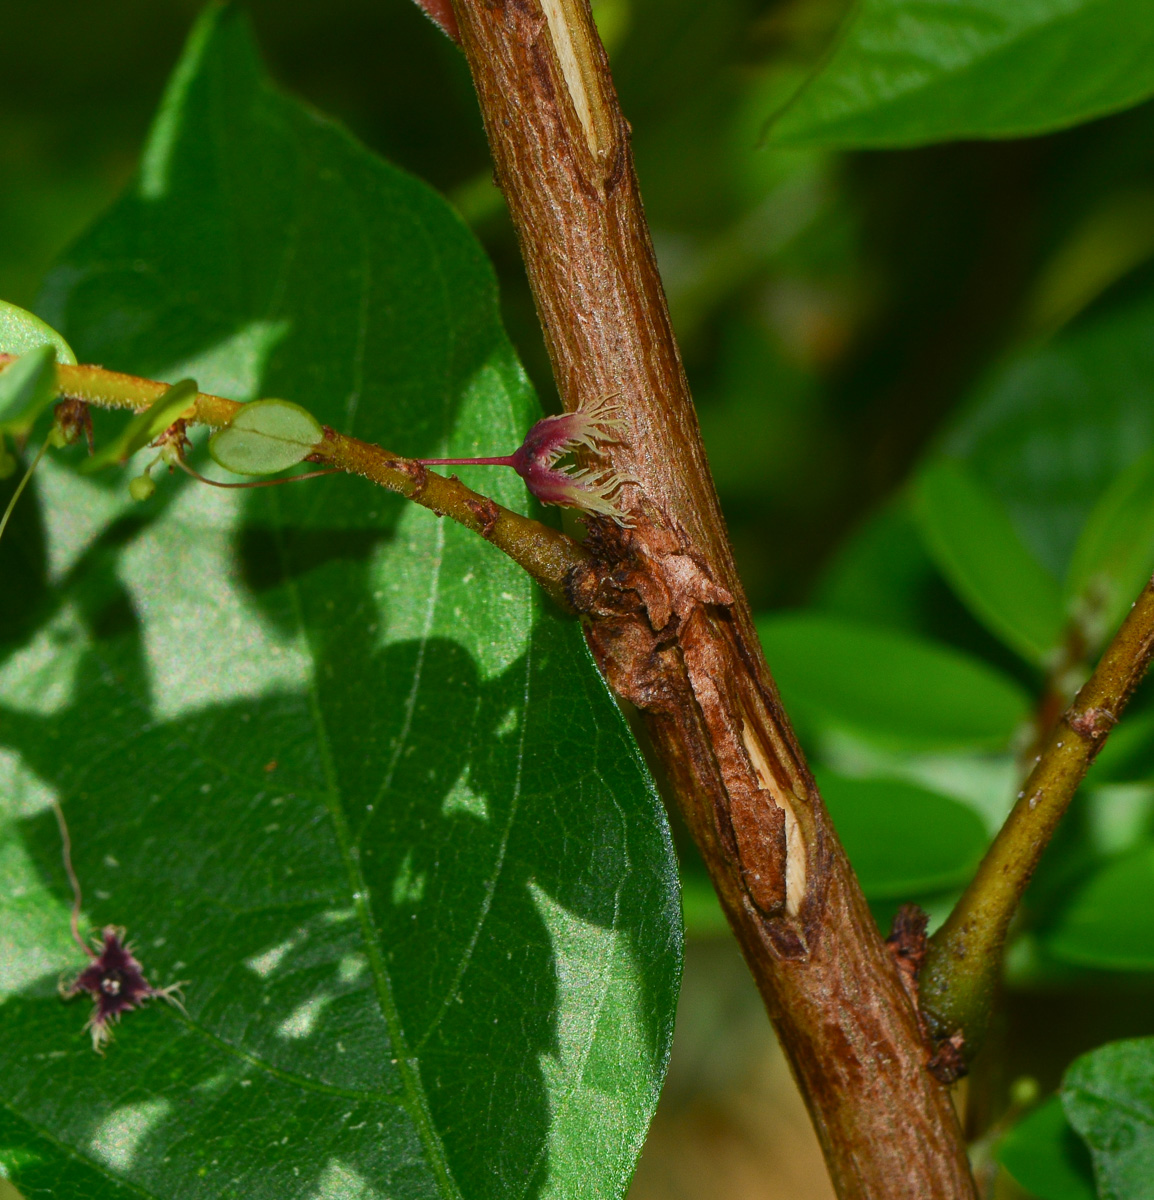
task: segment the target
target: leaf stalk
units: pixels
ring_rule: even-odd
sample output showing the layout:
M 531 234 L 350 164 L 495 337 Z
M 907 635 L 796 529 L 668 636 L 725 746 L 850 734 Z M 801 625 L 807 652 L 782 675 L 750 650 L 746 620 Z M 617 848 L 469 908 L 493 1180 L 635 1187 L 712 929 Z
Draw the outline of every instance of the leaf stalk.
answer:
M 955 1038 L 966 1061 L 981 1047 L 990 1019 L 1007 933 L 1029 880 L 1076 791 L 1147 670 L 1154 652 L 1154 579 L 1142 591 L 1090 677 L 1046 737 L 1011 812 L 984 857 L 974 877 L 942 927 L 932 936 L 919 981 L 920 1003 L 931 1033 L 937 1040 Z
M 380 447 L 340 433 L 326 426 L 324 439 L 308 460 L 350 474 L 360 475 L 480 534 L 528 572 L 563 610 L 573 611 L 565 584 L 573 569 L 587 562 L 589 556 L 577 541 L 537 520 L 519 514 L 470 489 L 454 477 L 446 478 L 428 470 L 420 461 L 399 456 Z M 104 369 L 98 366 L 57 364 L 59 397 L 102 408 L 141 411 L 151 406 L 170 389 L 168 384 Z M 188 402 L 192 412 L 184 418 L 187 424 L 221 428 L 229 424 L 243 407 L 242 403 L 200 391 Z M 6 365 L 14 356 L 0 354 L 0 366 Z

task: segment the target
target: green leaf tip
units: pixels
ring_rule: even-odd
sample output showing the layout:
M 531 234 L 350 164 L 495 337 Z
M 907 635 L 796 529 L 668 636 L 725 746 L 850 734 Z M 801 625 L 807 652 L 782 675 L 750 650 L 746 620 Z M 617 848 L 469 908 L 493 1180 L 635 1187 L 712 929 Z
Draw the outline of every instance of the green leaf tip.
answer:
M 324 437 L 323 427 L 307 410 L 294 403 L 277 399 L 263 399 L 246 404 L 229 425 L 215 434 L 209 441 L 209 453 L 219 465 L 238 475 L 264 475 L 278 472 L 300 463 L 319 446 Z
M 858 0 L 820 67 L 775 119 L 770 137 L 780 144 L 861 148 L 914 146 L 961 139 L 1023 137 L 1065 128 L 1138 104 L 1154 92 L 1154 31 L 1146 0 L 1039 0 L 1008 4 L 1001 0 Z
M 0 428 L 6 428 L 17 434 L 26 434 L 41 411 L 55 400 L 57 391 L 55 367 L 57 359 L 56 346 L 51 343 L 44 343 L 25 353 L 0 371 Z
M 970 610 L 992 633 L 1030 662 L 1045 665 L 1061 642 L 1066 621 L 1059 585 L 1025 545 L 1001 502 L 957 460 L 938 460 L 923 470 L 913 488 L 913 512 L 925 546 L 941 572 Z
M 126 462 L 131 456 L 154 440 L 177 420 L 194 404 L 199 389 L 195 380 L 187 379 L 174 384 L 148 408 L 136 414 L 118 437 L 102 451 L 82 464 L 81 471 L 90 473 L 116 463 Z
M 6 301 L 0 300 L 0 353 L 19 356 L 45 345 L 54 346 L 56 361 L 67 364 L 77 364 L 77 359 L 71 348 L 62 336 L 34 314 Z
M 1147 452 L 1119 474 L 1091 512 L 1076 545 L 1065 584 L 1068 610 L 1081 622 L 1085 636 L 1092 646 L 1099 646 L 1120 623 L 1154 568 L 1154 452 Z

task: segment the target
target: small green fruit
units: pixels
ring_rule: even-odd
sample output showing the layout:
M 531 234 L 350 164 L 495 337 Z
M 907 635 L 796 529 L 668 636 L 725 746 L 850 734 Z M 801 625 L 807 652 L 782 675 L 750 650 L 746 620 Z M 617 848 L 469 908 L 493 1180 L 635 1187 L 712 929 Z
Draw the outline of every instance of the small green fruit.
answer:
M 134 478 L 129 482 L 129 491 L 131 496 L 135 501 L 142 502 L 152 497 L 156 490 L 156 485 L 149 475 L 144 474 Z

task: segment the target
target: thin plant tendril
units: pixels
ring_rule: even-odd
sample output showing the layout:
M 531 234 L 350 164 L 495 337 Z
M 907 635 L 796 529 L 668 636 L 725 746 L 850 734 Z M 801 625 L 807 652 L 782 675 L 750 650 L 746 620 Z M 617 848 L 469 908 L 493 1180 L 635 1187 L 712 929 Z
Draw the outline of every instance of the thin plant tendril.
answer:
M 221 482 L 205 477 L 187 464 L 183 459 L 177 458 L 174 463 L 188 474 L 199 481 L 214 487 L 228 489 L 238 489 L 268 487 L 340 473 L 339 469 L 333 468 L 310 472 L 274 480 L 267 480 L 238 483 Z
M 90 957 L 95 958 L 96 954 L 85 942 L 79 933 L 79 918 L 82 902 L 82 891 L 72 863 L 70 835 L 62 807 L 54 796 L 52 802 L 60 832 L 62 843 L 62 858 L 65 869 L 74 897 L 70 915 L 71 933 L 76 944 Z
M 55 426 L 43 443 L 14 493 L 0 521 L 0 539 L 2 537 L 18 500 L 31 478 L 36 468 L 51 442 Z

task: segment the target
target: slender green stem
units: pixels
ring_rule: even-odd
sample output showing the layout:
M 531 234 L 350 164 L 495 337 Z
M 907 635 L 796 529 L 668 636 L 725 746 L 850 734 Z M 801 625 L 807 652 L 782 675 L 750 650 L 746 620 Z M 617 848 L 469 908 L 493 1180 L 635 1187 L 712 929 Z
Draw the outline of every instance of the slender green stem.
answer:
M 360 475 L 480 534 L 525 569 L 563 609 L 573 610 L 565 587 L 572 569 L 588 561 L 588 554 L 578 542 L 559 531 L 506 508 L 452 478 L 437 475 L 419 461 L 402 457 L 326 427 L 324 440 L 308 460 L 345 472 Z M 139 411 L 149 407 L 169 390 L 167 384 L 102 369 L 95 366 L 57 364 L 57 375 L 60 398 L 75 400 L 98 407 Z M 199 393 L 189 403 L 196 406 L 185 422 L 219 428 L 230 423 L 243 404 L 207 393 Z M 0 354 L 0 366 L 6 365 L 14 356 Z
M 962 1056 L 968 1059 L 981 1045 L 989 1019 L 1008 928 L 1038 861 L 1088 769 L 1149 666 L 1154 649 L 1154 584 L 1152 580 L 1143 590 L 1091 676 L 1049 734 L 1007 820 L 987 852 L 975 876 L 946 921 L 931 940 L 920 980 L 920 1001 L 932 1034 L 938 1039 L 962 1035 Z
M 51 431 L 34 458 L 13 494 L 0 521 L 0 538 L 2 538 L 13 512 L 20 497 L 30 480 L 36 468 L 47 449 L 52 437 Z

